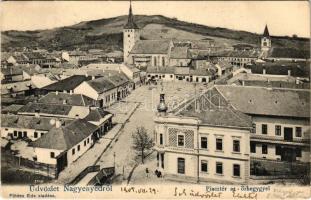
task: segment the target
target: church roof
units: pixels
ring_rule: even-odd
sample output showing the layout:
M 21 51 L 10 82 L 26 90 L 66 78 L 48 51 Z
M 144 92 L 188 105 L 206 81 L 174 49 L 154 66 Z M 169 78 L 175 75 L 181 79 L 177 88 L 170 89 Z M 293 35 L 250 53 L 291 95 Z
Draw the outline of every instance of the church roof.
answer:
M 269 32 L 267 25 L 266 24 L 263 35 L 265 37 L 270 37 Z
M 170 47 L 170 41 L 168 40 L 140 40 L 136 42 L 133 48 L 130 53 L 133 54 L 168 54 Z
M 124 27 L 124 29 L 139 29 L 139 28 L 136 24 L 134 20 L 134 17 L 132 13 L 132 8 L 130 3 L 130 5 L 128 19 L 127 23 Z

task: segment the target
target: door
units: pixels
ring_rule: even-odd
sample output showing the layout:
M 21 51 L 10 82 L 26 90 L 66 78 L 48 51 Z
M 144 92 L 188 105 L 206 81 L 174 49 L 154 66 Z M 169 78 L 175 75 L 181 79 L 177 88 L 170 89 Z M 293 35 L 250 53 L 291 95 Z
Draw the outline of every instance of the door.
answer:
M 284 147 L 283 149 L 282 147 L 282 151 L 281 160 L 284 161 L 291 162 L 295 162 L 296 160 L 296 154 L 295 149 L 291 148 Z
M 285 127 L 284 128 L 284 140 L 288 141 L 292 141 L 293 139 L 293 128 Z
M 68 161 L 67 163 L 67 152 L 63 153 L 60 157 L 57 158 L 57 165 L 58 173 L 62 171 L 67 165 Z

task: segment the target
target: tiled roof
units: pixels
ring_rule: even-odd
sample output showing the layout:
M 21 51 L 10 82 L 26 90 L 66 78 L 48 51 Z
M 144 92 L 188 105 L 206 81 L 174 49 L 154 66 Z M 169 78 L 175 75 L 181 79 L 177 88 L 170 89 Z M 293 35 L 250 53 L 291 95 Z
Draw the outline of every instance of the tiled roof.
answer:
M 129 82 L 129 79 L 122 73 L 118 73 L 120 74 L 116 74 L 111 76 L 106 77 L 109 81 L 113 83 L 115 87 L 120 87 L 118 86 L 124 85 L 124 84 Z
M 64 150 L 64 151 L 68 150 L 79 143 L 83 140 L 85 139 L 97 130 L 98 128 L 97 126 L 90 123 L 85 120 L 81 119 L 77 119 L 68 124 L 69 125 L 62 126 L 58 128 L 54 127 L 46 134 L 45 134 L 37 140 L 30 143 L 30 146 L 42 148 L 51 149 Z
M 111 113 L 102 109 L 98 108 L 94 109 L 91 109 L 89 114 L 84 118 L 87 121 L 100 121 L 102 119 L 107 115 L 111 114 Z
M 233 86 L 225 85 L 223 86 L 219 85 L 215 88 L 237 109 L 244 113 L 258 115 L 280 116 L 283 117 L 299 117 L 310 118 L 310 92 L 307 90 L 302 90 L 284 89 L 276 88 L 254 87 L 249 87 Z
M 86 82 L 95 90 L 99 93 L 104 93 L 102 92 L 108 91 L 116 87 L 115 86 L 115 85 L 105 77 L 100 77 L 102 78 L 99 78 L 92 80 Z
M 18 128 L 31 129 L 47 131 L 51 129 L 54 125 L 51 125 L 50 121 L 55 118 L 47 117 L 41 117 L 43 116 L 38 117 L 30 116 L 18 115 L 6 114 L 2 114 L 1 117 L 1 127 Z M 60 119 L 63 120 L 65 123 L 66 124 L 72 121 L 73 120 L 65 119 Z
M 188 57 L 188 47 L 173 47 L 171 50 L 170 58 L 175 59 L 187 59 Z
M 170 41 L 168 40 L 140 40 L 136 42 L 130 53 L 133 54 L 168 54 L 168 53 L 170 46 Z
M 60 93 L 51 92 L 46 95 L 40 98 L 38 102 L 40 103 L 49 104 L 63 104 L 64 102 L 65 101 L 67 105 L 76 106 L 89 106 L 93 105 L 93 100 L 90 98 L 84 95 L 80 94 L 73 94 L 58 92 Z
M 88 76 L 88 77 L 81 75 L 75 75 L 70 77 L 69 77 L 65 79 L 59 81 L 55 83 L 49 84 L 51 85 L 46 86 L 43 88 L 41 89 L 52 91 L 74 90 L 77 86 L 81 84 L 82 82 L 87 81 L 92 79 L 92 77 Z
M 306 59 L 310 58 L 310 51 L 306 50 L 291 48 L 279 48 L 273 47 L 269 52 L 267 57 L 276 58 L 289 58 Z
M 35 86 L 30 80 L 28 81 L 15 82 L 13 83 L 1 84 L 1 94 L 5 94 L 16 93 L 29 90 L 31 85 L 32 90 Z
M 310 75 L 310 64 L 309 62 L 305 62 L 301 61 L 303 62 L 273 62 L 257 63 L 250 66 L 252 73 L 258 74 L 262 74 L 264 69 L 266 70 L 266 74 L 281 75 L 288 75 L 288 70 L 291 70 L 291 76 L 298 77 L 309 77 Z
M 149 73 L 157 73 L 170 74 L 174 74 L 175 68 L 175 67 L 168 66 L 166 67 L 160 67 L 148 66 L 146 72 Z
M 63 104 L 64 105 L 58 104 L 54 104 L 36 103 L 31 102 L 27 104 L 19 110 L 19 113 L 35 113 L 37 112 L 45 114 L 62 115 L 68 115 L 72 108 L 72 106 Z
M 231 106 L 215 88 L 211 88 L 208 92 L 197 97 L 192 100 L 177 113 L 174 114 L 178 116 L 193 117 L 200 119 L 202 122 L 202 124 L 216 126 L 229 127 L 250 128 L 252 123 L 250 117 L 235 109 Z M 196 108 L 197 105 L 197 110 Z
M 188 67 L 175 67 L 174 74 L 181 75 L 189 75 L 190 71 L 190 68 Z
M 17 113 L 20 109 L 21 108 L 25 105 L 11 104 L 13 105 L 10 105 L 6 107 L 2 108 L 1 112 L 4 113 Z

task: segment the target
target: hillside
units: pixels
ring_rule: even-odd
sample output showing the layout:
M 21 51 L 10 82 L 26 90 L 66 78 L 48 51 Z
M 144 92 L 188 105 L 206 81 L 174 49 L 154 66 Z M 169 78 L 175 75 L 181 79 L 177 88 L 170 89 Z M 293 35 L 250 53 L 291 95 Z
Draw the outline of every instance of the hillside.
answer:
M 27 31 L 8 31 L 2 32 L 1 42 L 3 50 L 7 50 L 20 47 L 28 47 L 32 48 L 36 47 L 48 49 L 67 50 L 71 50 L 77 48 L 83 49 L 100 48 L 107 51 L 116 50 L 122 50 L 123 39 L 122 36 L 122 29 L 127 20 L 127 16 L 119 16 L 119 17 L 82 22 L 72 26 L 51 29 L 47 30 Z M 149 39 L 170 38 L 183 39 L 196 39 L 213 38 L 217 42 L 225 45 L 229 45 L 242 42 L 247 43 L 258 44 L 260 39 L 260 35 L 244 31 L 240 31 L 223 28 L 206 26 L 177 20 L 176 18 L 169 18 L 158 15 L 149 16 L 143 15 L 136 15 L 135 21 L 142 30 L 142 39 Z M 281 37 L 273 36 L 273 46 L 280 47 L 286 47 L 304 49 L 309 49 L 309 39 L 303 38 Z

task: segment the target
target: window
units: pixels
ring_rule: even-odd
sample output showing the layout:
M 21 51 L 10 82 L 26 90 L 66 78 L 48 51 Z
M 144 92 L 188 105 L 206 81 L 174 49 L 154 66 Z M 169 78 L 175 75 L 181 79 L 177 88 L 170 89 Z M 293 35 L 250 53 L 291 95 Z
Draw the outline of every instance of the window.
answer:
M 160 134 L 160 145 L 163 145 L 163 134 Z
M 302 157 L 301 153 L 301 149 L 299 148 L 297 148 L 296 151 L 296 157 Z
M 76 154 L 75 153 L 75 149 L 72 149 L 72 155 Z
M 13 134 L 16 138 L 17 135 L 17 131 L 14 131 Z
M 250 148 L 251 153 L 256 153 L 256 143 L 252 142 L 250 144 L 251 147 Z
M 275 128 L 275 135 L 276 135 L 280 136 L 281 134 L 281 126 L 280 125 L 276 125 Z
M 36 132 L 34 132 L 34 138 L 37 138 L 38 137 L 38 133 Z
M 41 133 L 41 138 L 44 134 L 45 133 Z
M 173 78 L 173 75 L 170 75 L 170 78 Z
M 89 137 L 87 140 L 87 143 L 89 143 Z
M 254 122 L 252 125 L 252 133 L 256 133 L 256 124 Z
M 85 147 L 87 143 L 87 142 L 85 139 L 84 144 Z
M 233 140 L 233 151 L 236 152 L 240 152 L 240 141 L 238 140 Z
M 177 170 L 179 171 L 176 171 L 180 174 L 184 174 L 185 172 L 185 159 L 183 158 L 179 158 L 177 159 L 178 163 L 178 167 L 177 165 L 178 169 Z
M 27 132 L 25 131 L 23 133 L 25 138 L 26 136 L 27 138 Z
M 262 154 L 268 154 L 268 150 L 267 145 L 263 144 L 262 145 Z
M 296 137 L 302 137 L 302 128 L 300 127 L 296 127 Z
M 222 148 L 222 139 L 218 138 L 216 138 L 216 150 L 220 150 L 221 152 Z
M 184 135 L 178 135 L 178 146 L 184 146 Z
M 165 66 L 165 59 L 166 58 L 162 57 L 162 66 Z
M 223 174 L 223 164 L 220 162 L 216 162 L 216 173 L 219 174 Z
M 207 149 L 207 137 L 201 137 L 201 148 Z
M 233 176 L 238 177 L 240 177 L 240 165 L 238 164 L 233 164 Z
M 277 155 L 281 155 L 282 150 L 281 146 L 278 146 L 277 144 L 276 149 L 276 153 L 275 154 Z
M 54 152 L 50 152 L 50 156 L 51 158 L 55 158 L 55 153 Z
M 77 148 L 78 151 L 80 151 L 80 145 L 78 145 Z
M 208 165 L 206 160 L 201 160 L 201 172 L 208 172 Z
M 267 124 L 262 124 L 262 134 L 267 134 Z

